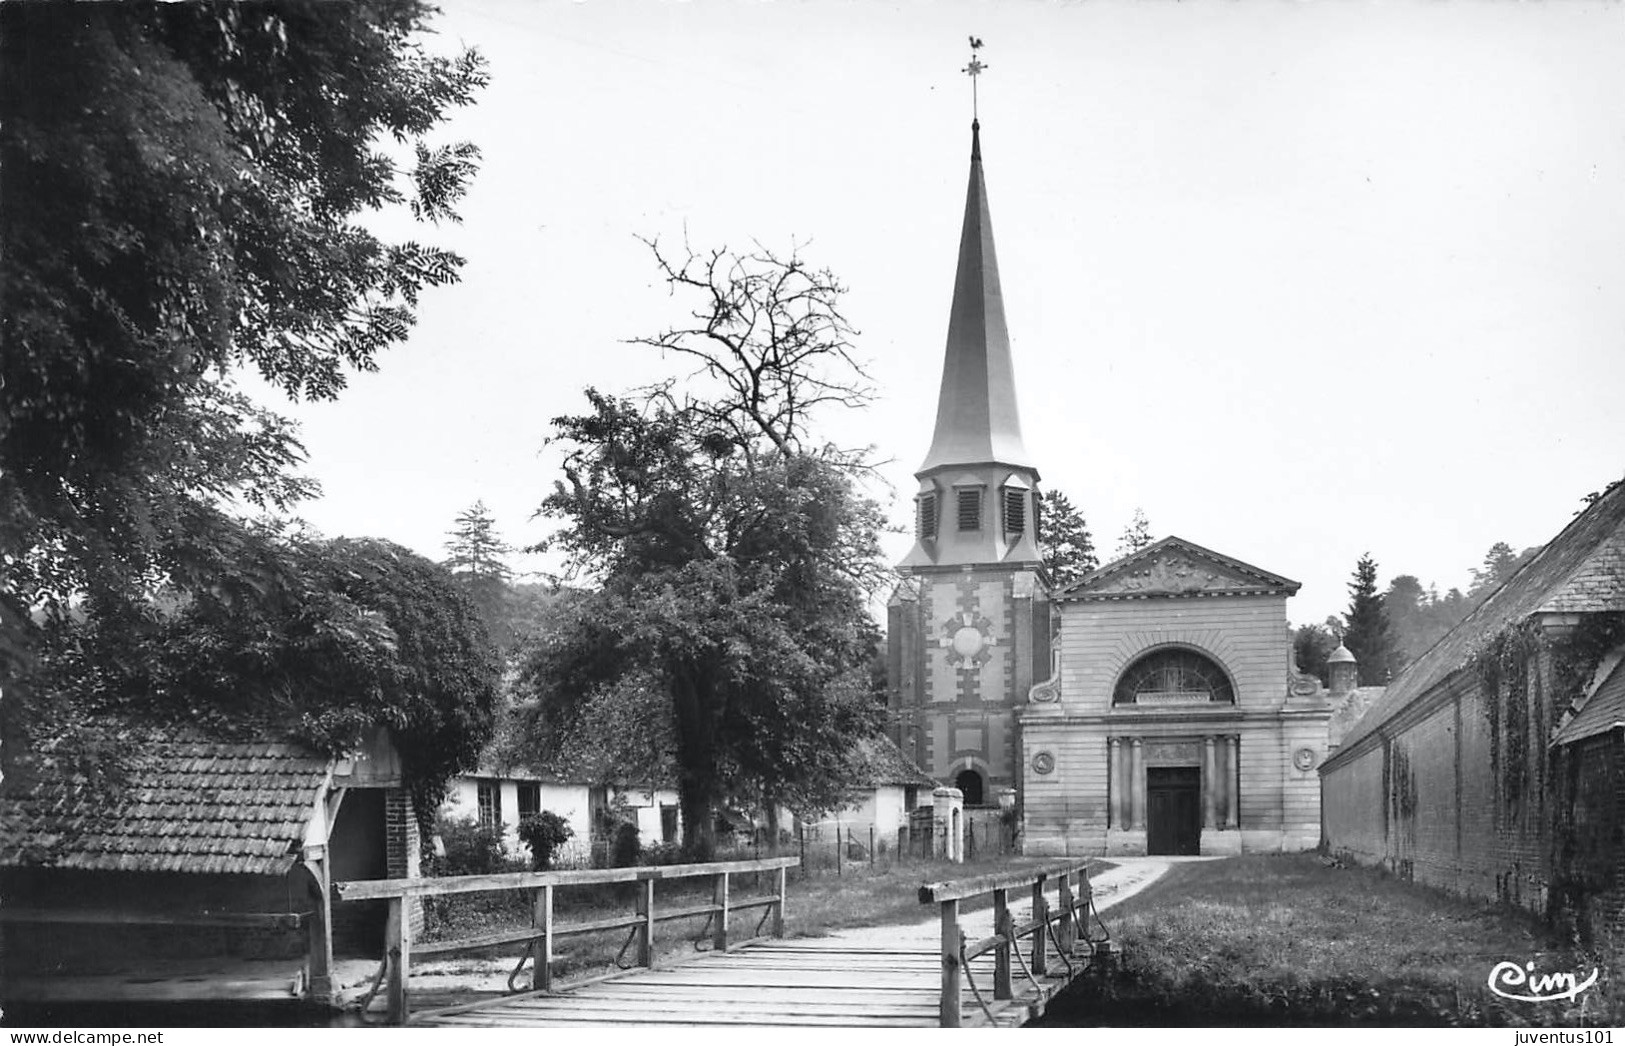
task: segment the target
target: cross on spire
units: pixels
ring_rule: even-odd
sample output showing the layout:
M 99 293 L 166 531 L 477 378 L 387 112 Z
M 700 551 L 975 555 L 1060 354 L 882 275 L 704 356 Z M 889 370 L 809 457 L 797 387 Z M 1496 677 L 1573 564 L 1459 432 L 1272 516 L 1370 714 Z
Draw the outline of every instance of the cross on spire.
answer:
M 978 37 L 971 35 L 969 39 L 972 55 L 969 63 L 961 70 L 971 78 L 973 89 L 973 122 L 979 118 L 978 108 L 977 81 L 980 74 L 988 67 L 980 61 L 977 53 L 983 45 L 983 41 Z

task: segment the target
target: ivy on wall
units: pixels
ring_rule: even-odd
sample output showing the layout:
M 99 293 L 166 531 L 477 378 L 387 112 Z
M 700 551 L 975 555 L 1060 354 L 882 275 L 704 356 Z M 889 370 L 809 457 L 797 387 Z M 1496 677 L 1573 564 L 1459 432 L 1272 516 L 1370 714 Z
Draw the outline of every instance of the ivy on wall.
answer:
M 1533 618 L 1509 624 L 1468 656 L 1467 665 L 1478 678 L 1491 740 L 1492 768 L 1506 817 L 1513 818 L 1523 811 L 1532 785 L 1543 803 L 1546 783 L 1545 749 L 1551 728 L 1563 710 L 1582 694 L 1605 655 L 1625 642 L 1625 612 L 1582 614 L 1577 625 L 1558 637 L 1543 631 Z M 1550 671 L 1542 672 L 1541 657 L 1546 656 Z

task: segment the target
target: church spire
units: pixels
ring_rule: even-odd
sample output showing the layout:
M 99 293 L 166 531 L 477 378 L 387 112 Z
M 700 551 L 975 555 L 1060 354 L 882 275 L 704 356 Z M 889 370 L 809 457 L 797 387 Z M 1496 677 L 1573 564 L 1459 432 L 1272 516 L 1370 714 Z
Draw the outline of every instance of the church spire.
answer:
M 930 448 L 919 475 L 953 465 L 997 464 L 1033 468 L 1021 437 L 1012 366 L 979 141 L 979 120 L 973 118 L 971 165 L 935 431 Z

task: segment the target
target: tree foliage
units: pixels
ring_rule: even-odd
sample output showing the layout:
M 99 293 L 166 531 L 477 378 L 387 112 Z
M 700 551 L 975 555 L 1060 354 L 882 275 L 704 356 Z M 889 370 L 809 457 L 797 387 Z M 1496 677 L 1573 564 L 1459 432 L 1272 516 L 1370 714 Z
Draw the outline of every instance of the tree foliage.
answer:
M 40 644 L 50 645 L 50 669 L 87 640 L 159 629 L 152 592 L 187 607 L 231 606 L 264 623 L 279 619 L 284 603 L 251 606 L 267 594 L 295 591 L 312 560 L 241 525 L 242 508 L 281 511 L 315 490 L 294 472 L 304 457 L 291 425 L 235 389 L 231 376 L 245 367 L 292 397 L 333 398 L 351 370 L 372 370 L 381 351 L 407 337 L 421 292 L 456 280 L 461 258 L 428 244 L 380 239 L 364 222 L 371 211 L 403 204 L 424 221 L 453 220 L 478 150 L 426 139 L 453 108 L 469 103 L 486 78 L 479 55 L 431 56 L 418 43 L 432 9 L 416 0 L 363 0 L 348 4 L 7 4 L 0 7 L 0 235 L 7 251 L 0 284 L 0 612 L 4 620 L 5 756 L 84 720 L 78 693 L 32 674 Z M 379 632 L 363 617 L 338 615 L 349 623 L 325 637 L 377 654 Z M 269 658 L 275 636 L 236 636 Z M 31 618 L 39 607 L 52 622 L 42 634 Z M 69 630 L 69 607 L 86 621 Z
M 229 375 L 244 365 L 293 397 L 333 398 L 351 369 L 371 370 L 381 351 L 407 337 L 421 290 L 455 280 L 462 259 L 430 245 L 383 241 L 360 220 L 369 211 L 403 203 L 425 220 L 451 219 L 478 153 L 470 144 L 433 145 L 424 137 L 486 82 L 483 63 L 472 51 L 448 59 L 427 54 L 417 42 L 431 9 L 415 0 L 374 0 L 343 4 L 8 4 L 0 7 L 0 235 L 6 246 L 0 312 L 0 548 L 7 549 L 5 597 L 15 606 L 55 606 L 93 589 L 128 596 L 164 579 L 186 585 L 202 581 L 196 548 L 231 539 L 222 507 L 245 503 L 279 510 L 313 489 L 290 473 L 304 455 L 289 425 L 233 389 Z M 415 154 L 408 167 L 380 148 L 381 138 Z
M 1359 686 L 1385 685 L 1393 665 L 1393 644 L 1381 595 L 1377 590 L 1377 566 L 1368 552 L 1359 559 L 1349 584 L 1350 604 L 1345 616 L 1345 630 L 1341 639 L 1358 661 Z
M 432 814 L 447 778 L 474 764 L 489 737 L 498 698 L 496 663 L 478 616 L 442 568 L 390 542 L 352 539 L 322 540 L 249 531 L 230 561 L 219 562 L 220 582 L 213 588 L 88 615 L 83 621 L 51 629 L 42 678 L 59 690 L 60 704 L 88 717 L 192 725 L 218 735 L 291 737 L 332 755 L 355 749 L 375 726 L 390 727 L 421 814 Z
M 1304 673 L 1318 677 L 1324 686 L 1329 683 L 1327 666 L 1328 658 L 1338 644 L 1337 636 L 1325 625 L 1309 624 L 1297 627 L 1293 635 L 1293 659 L 1299 670 Z
M 1058 590 L 1095 570 L 1099 564 L 1092 537 L 1084 517 L 1065 494 L 1054 490 L 1047 490 L 1042 493 L 1039 540 L 1040 550 L 1052 586 Z
M 632 400 L 588 390 L 588 413 L 555 419 L 556 443 L 565 448 L 564 476 L 541 509 L 562 525 L 552 543 L 597 585 L 572 600 L 571 611 L 530 657 L 523 678 L 552 747 L 591 728 L 593 711 L 615 701 L 645 717 L 649 739 L 668 728 L 690 853 L 707 854 L 714 843 L 714 810 L 724 798 L 819 809 L 838 804 L 853 738 L 877 729 L 877 709 L 867 681 L 876 632 L 865 611 L 868 594 L 881 579 L 878 507 L 855 485 L 861 457 L 812 441 L 810 407 L 863 402 L 863 378 L 853 362 L 835 300 L 838 285 L 826 274 L 810 280 L 806 266 L 762 252 L 741 259 L 721 252 L 669 264 L 655 251 L 674 291 L 700 291 L 695 324 L 644 341 L 699 362 L 712 394 L 677 398 L 668 384 Z
M 494 517 L 481 500 L 458 515 L 445 547 L 449 554 L 444 564 L 460 587 L 475 605 L 493 642 L 503 652 L 510 650 L 518 638 L 508 606 L 515 599 L 509 585 L 514 574 L 506 559 L 513 549 L 498 534 Z
M 1126 526 L 1119 538 L 1114 558 L 1122 558 L 1148 547 L 1155 540 L 1151 534 L 1149 522 L 1143 510 L 1137 507 L 1130 522 Z

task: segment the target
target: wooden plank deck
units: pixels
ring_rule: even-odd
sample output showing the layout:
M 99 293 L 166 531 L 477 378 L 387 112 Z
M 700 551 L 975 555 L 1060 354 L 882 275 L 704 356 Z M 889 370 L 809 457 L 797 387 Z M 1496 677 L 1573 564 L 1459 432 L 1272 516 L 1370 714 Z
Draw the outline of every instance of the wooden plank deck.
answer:
M 834 938 L 760 940 L 724 953 L 710 953 L 672 966 L 631 970 L 615 977 L 553 992 L 529 992 L 412 1015 L 412 1026 L 459 1027 L 565 1027 L 587 1025 L 937 1027 L 942 959 L 937 951 L 923 947 L 888 948 L 857 945 Z M 1016 967 L 1013 1000 L 993 1000 L 994 959 L 991 953 L 972 960 L 970 975 L 988 1006 L 985 1012 L 968 984 L 963 986 L 961 1013 L 963 1026 L 1017 1026 L 1040 1014 L 1048 999 L 1069 982 L 1067 967 L 1051 952 L 1049 975 L 1037 977 L 1037 987 Z

